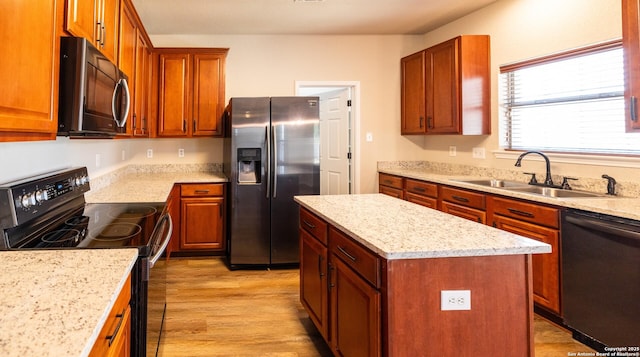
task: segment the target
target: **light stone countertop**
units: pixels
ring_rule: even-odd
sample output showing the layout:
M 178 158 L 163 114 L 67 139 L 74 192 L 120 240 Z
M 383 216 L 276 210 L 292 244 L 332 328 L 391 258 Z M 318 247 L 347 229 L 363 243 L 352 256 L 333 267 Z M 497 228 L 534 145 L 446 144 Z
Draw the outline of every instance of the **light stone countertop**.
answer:
M 2 269 L 0 280 L 0 355 L 4 357 L 49 356 L 87 356 L 94 344 L 137 258 L 138 253 L 136 249 L 76 249 L 72 250 L 0 251 L 0 265 Z
M 134 173 L 127 173 L 118 177 L 103 187 L 94 191 L 93 187 L 85 195 L 86 202 L 91 203 L 124 203 L 147 202 L 165 202 L 169 196 L 172 188 L 175 183 L 220 183 L 228 181 L 225 175 L 220 172 L 136 172 Z
M 465 219 L 381 194 L 366 194 L 362 195 L 336 195 L 296 196 L 294 200 L 387 260 L 400 259 L 526 254 L 547 253 L 551 252 L 551 246 L 543 243 Z
M 460 180 L 486 179 L 488 177 L 479 177 L 466 175 L 444 174 L 435 173 L 431 171 L 421 169 L 403 168 L 379 168 L 378 172 L 442 184 L 494 194 L 548 204 L 563 207 L 578 209 L 621 217 L 638 220 L 640 220 L 640 198 L 624 197 L 610 197 L 606 196 L 594 198 L 558 198 L 520 192 L 456 181 Z

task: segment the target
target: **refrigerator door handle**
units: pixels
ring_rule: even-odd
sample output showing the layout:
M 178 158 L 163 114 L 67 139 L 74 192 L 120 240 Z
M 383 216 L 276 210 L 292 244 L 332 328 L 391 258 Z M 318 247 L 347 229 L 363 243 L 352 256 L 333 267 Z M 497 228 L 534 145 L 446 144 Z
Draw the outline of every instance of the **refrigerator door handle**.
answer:
M 275 199 L 277 195 L 277 178 L 278 174 L 277 169 L 278 156 L 277 151 L 277 145 L 276 128 L 275 124 L 272 128 L 273 152 L 274 152 L 273 159 L 273 178 L 274 184 L 273 182 L 272 197 Z
M 267 179 L 266 194 L 266 198 L 269 199 L 270 198 L 271 182 L 271 139 L 269 133 L 269 125 L 265 126 L 265 139 L 267 147 L 266 164 L 266 173 Z

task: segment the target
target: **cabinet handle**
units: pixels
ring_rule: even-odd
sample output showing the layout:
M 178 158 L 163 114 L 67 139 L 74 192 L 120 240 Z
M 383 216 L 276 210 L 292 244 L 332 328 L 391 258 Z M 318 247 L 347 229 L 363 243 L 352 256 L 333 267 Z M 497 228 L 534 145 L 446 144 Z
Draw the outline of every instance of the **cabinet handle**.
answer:
M 132 126 L 134 131 L 137 129 L 137 125 L 135 124 L 137 124 L 136 119 L 137 118 L 136 113 L 133 113 L 133 122 Z
M 209 190 L 198 189 L 194 191 L 196 192 L 194 193 L 199 194 L 208 194 L 209 192 Z
M 344 248 L 338 245 L 337 248 L 338 250 L 351 260 L 351 261 L 356 262 L 356 257 L 347 252 Z
M 196 130 L 196 121 L 194 118 L 193 121 L 192 132 L 194 132 L 195 134 Z
M 392 180 L 386 179 L 388 180 L 384 180 L 384 183 L 387 184 L 391 185 L 393 183 Z
M 507 208 L 508 211 L 514 214 L 526 217 L 533 218 L 535 217 L 535 215 L 529 212 L 519 210 L 511 208 Z
M 186 121 L 187 120 L 183 119 L 182 131 L 186 133 Z
M 319 276 L 321 280 L 324 275 L 322 268 L 323 257 L 322 255 L 318 255 L 318 264 Z
M 421 187 L 415 187 L 411 189 L 414 191 L 420 192 L 422 193 L 426 192 L 426 189 Z
M 469 202 L 469 198 L 468 200 L 467 198 L 455 195 L 453 195 L 452 198 L 453 199 L 460 202 L 468 203 Z
M 433 129 L 432 121 L 432 117 L 427 117 L 427 128 L 431 129 L 432 127 Z
M 419 127 L 422 128 L 423 126 L 424 118 L 421 116 L 419 119 Z
M 329 292 L 335 285 L 332 282 L 332 274 L 335 269 L 331 263 L 329 265 L 329 275 L 327 281 L 328 288 Z
M 479 223 L 483 223 L 482 220 L 482 218 L 481 217 L 477 217 L 477 222 Z
M 120 320 L 114 331 L 112 335 L 109 335 L 105 338 L 109 340 L 109 341 L 108 345 L 111 346 L 118 334 L 119 330 L 121 327 L 124 321 L 124 317 L 126 310 L 126 306 L 121 313 L 116 315 L 116 317 L 120 319 Z
M 310 223 L 305 220 L 303 220 L 303 223 L 308 227 L 313 230 L 315 230 L 316 226 Z
M 494 221 L 493 220 L 492 226 L 495 228 L 497 228 L 497 223 Z
M 630 99 L 630 115 L 631 121 L 636 122 L 638 121 L 637 104 L 637 97 L 635 96 L 631 96 Z
M 96 34 L 97 32 L 96 44 L 99 45 L 101 44 L 101 39 L 103 34 L 102 29 L 102 25 L 100 21 L 99 20 L 96 24 L 97 28 Z

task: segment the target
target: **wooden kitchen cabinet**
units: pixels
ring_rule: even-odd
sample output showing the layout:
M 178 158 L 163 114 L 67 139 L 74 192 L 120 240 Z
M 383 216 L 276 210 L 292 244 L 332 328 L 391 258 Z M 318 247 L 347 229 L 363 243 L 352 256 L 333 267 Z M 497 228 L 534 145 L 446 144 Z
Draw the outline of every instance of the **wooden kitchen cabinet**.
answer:
M 638 99 L 640 95 L 640 0 L 622 0 L 622 23 L 623 27 L 622 32 L 623 44 L 625 56 L 625 102 L 626 108 L 625 115 L 626 131 L 631 132 L 640 131 L 640 111 Z
M 444 134 L 485 135 L 490 134 L 490 52 L 489 35 L 465 35 L 457 37 L 401 59 L 402 80 L 401 87 L 401 135 L 419 134 Z M 424 69 L 419 68 L 420 63 L 424 63 Z
M 394 197 L 401 199 L 404 199 L 403 186 L 404 186 L 402 177 L 381 173 L 379 173 L 379 192 Z
M 57 132 L 58 101 L 59 39 L 57 32 L 58 20 L 56 2 L 47 0 L 29 1 L 11 0 L 2 2 L 3 19 L 0 23 L 0 53 L 4 54 L 0 68 L 0 81 L 4 83 L 0 100 L 0 141 L 54 140 Z
M 111 311 L 108 316 L 103 328 L 100 333 L 89 355 L 91 357 L 126 357 L 130 356 L 131 344 L 131 309 L 130 305 L 131 293 L 131 276 L 129 276 L 124 285 Z
M 533 287 L 534 302 L 560 316 L 560 253 L 559 212 L 557 208 L 501 197 L 490 197 L 490 204 L 492 213 L 491 222 L 494 227 L 546 243 L 552 246 L 552 252 L 548 254 L 538 254 L 532 256 Z
M 438 209 L 437 199 L 438 195 L 438 186 L 437 184 L 406 178 L 405 183 L 404 196 L 405 200 L 427 207 L 434 209 Z
M 151 73 L 150 67 L 151 55 L 150 42 L 139 17 L 133 5 L 130 0 L 123 0 L 120 12 L 120 32 L 118 63 L 119 69 L 127 75 L 131 101 L 130 111 L 127 118 L 126 131 L 118 135 L 122 136 L 149 137 L 149 104 Z
M 487 221 L 485 195 L 482 193 L 459 189 L 447 186 L 441 186 L 439 197 L 441 211 L 480 223 L 485 224 Z
M 180 242 L 179 247 L 180 251 L 184 251 L 203 250 L 208 251 L 223 252 L 225 248 L 225 184 L 181 184 L 181 197 Z
M 167 245 L 166 252 L 166 260 L 170 259 L 172 253 L 180 250 L 181 218 L 181 188 L 179 184 L 175 184 L 172 189 L 166 202 L 168 212 L 172 220 L 172 224 L 173 228 L 169 244 Z
M 179 137 L 222 136 L 222 115 L 225 103 L 225 62 L 228 49 L 164 49 L 157 49 L 158 55 L 158 113 L 157 136 L 164 137 Z
M 330 341 L 329 330 L 328 273 L 328 253 L 327 242 L 328 230 L 326 222 L 315 216 L 305 209 L 301 209 L 300 214 L 300 300 L 302 304 L 308 312 L 312 321 L 325 340 Z
M 116 64 L 119 42 L 118 31 L 120 12 L 119 13 L 120 0 L 67 0 L 66 4 L 65 29 L 68 33 L 74 36 L 86 38 L 108 58 Z

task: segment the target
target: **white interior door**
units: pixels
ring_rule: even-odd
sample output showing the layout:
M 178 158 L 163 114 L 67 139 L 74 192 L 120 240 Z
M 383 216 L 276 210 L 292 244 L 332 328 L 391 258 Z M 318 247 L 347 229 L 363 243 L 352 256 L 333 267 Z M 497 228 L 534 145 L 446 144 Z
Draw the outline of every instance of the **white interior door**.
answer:
M 320 131 L 321 135 L 320 156 L 320 194 L 351 194 L 351 177 L 350 173 L 351 155 L 350 130 L 351 126 L 350 107 L 351 88 L 345 87 L 337 90 L 318 94 L 320 101 Z

